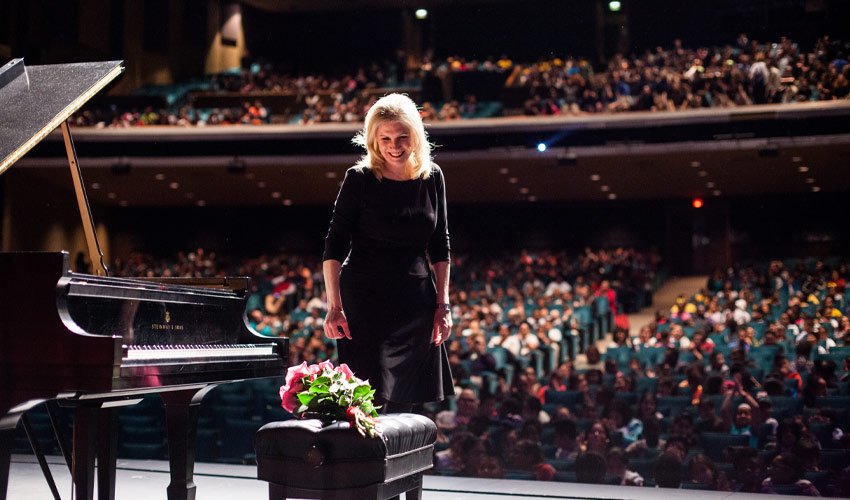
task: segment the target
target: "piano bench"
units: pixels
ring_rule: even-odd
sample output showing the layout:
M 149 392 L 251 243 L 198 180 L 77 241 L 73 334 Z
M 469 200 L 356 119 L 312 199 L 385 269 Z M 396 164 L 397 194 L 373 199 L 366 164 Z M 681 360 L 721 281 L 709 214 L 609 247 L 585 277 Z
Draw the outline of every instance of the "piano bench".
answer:
M 269 482 L 269 500 L 284 500 L 288 498 L 331 499 L 366 499 L 385 500 L 406 492 L 407 500 L 420 500 L 422 487 L 422 472 L 433 466 L 433 449 L 437 431 L 433 421 L 421 415 L 402 413 L 378 417 L 383 435 L 379 438 L 363 437 L 346 422 L 337 422 L 324 426 L 320 420 L 291 420 L 266 424 L 256 433 L 254 442 L 258 467 L 258 479 Z

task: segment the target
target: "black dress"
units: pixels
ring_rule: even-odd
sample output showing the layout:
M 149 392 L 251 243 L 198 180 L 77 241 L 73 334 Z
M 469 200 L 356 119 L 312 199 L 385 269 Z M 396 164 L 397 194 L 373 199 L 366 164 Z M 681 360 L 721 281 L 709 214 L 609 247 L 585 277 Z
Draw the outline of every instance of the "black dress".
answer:
M 436 291 L 428 260 L 435 263 L 449 260 L 449 241 L 447 225 L 444 179 L 439 166 L 433 165 L 429 178 L 400 181 L 385 178 L 378 180 L 370 170 L 353 167 L 348 170 L 337 198 L 322 260 L 344 260 L 340 274 L 341 299 L 352 339 L 338 339 L 339 362 L 347 363 L 358 377 L 369 380 L 376 392 L 376 399 L 401 403 L 417 403 L 442 400 L 454 393 L 445 343 L 435 347 L 431 341 L 436 303 Z

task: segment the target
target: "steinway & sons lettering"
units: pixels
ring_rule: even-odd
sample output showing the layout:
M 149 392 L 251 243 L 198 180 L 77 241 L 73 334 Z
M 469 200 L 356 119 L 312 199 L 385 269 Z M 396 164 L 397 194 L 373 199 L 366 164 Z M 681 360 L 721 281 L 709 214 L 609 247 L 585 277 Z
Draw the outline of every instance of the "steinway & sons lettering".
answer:
M 185 330 L 183 325 L 160 324 L 154 323 L 151 328 L 154 330 L 162 330 L 177 331 L 181 331 Z

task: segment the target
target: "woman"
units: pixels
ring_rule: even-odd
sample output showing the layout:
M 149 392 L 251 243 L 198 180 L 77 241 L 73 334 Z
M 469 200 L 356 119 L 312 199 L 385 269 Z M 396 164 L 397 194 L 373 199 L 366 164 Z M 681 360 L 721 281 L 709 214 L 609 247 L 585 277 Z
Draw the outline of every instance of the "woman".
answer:
M 407 96 L 392 94 L 379 99 L 367 113 L 364 129 L 354 138 L 354 142 L 365 147 L 367 152 L 359 162 L 347 172 L 336 201 L 323 256 L 323 269 L 328 301 L 328 311 L 324 325 L 325 336 L 338 340 L 339 360 L 349 365 L 359 377 L 369 380 L 375 391 L 376 404 L 383 405 L 383 412 L 409 411 L 414 403 L 440 401 L 454 394 L 445 341 L 449 338 L 452 323 L 449 298 L 449 250 L 444 181 L 441 169 L 431 162 L 431 149 L 415 104 Z M 429 267 L 429 259 L 434 271 L 433 278 Z

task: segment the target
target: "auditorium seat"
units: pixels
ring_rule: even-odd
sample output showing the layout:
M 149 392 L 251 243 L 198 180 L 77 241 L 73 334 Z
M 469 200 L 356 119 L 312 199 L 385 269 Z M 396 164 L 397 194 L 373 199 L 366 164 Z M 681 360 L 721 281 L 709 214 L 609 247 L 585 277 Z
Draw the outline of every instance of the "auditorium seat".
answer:
M 635 393 L 642 394 L 648 392 L 654 394 L 657 390 L 658 380 L 657 378 L 641 377 L 636 380 Z
M 645 481 L 654 481 L 655 475 L 655 468 L 656 458 L 651 458 L 649 459 L 630 459 L 628 463 L 628 468 L 633 471 L 641 475 Z
M 703 451 L 707 456 L 716 462 L 725 462 L 725 458 L 726 451 L 729 446 L 749 446 L 749 436 L 745 435 L 736 435 L 725 433 L 702 433 L 700 439 Z
M 657 398 L 657 406 L 659 411 L 666 416 L 671 417 L 675 417 L 687 409 L 691 406 L 691 397 L 687 396 L 661 396 Z
M 801 413 L 803 409 L 803 399 L 799 397 L 777 396 L 773 396 L 769 398 L 773 405 L 773 417 L 779 421 L 783 418 L 788 417 L 792 417 Z
M 544 400 L 546 404 L 553 404 L 567 407 L 571 409 L 583 401 L 583 393 L 579 391 L 568 390 L 560 391 L 552 389 L 547 389 L 544 394 Z

